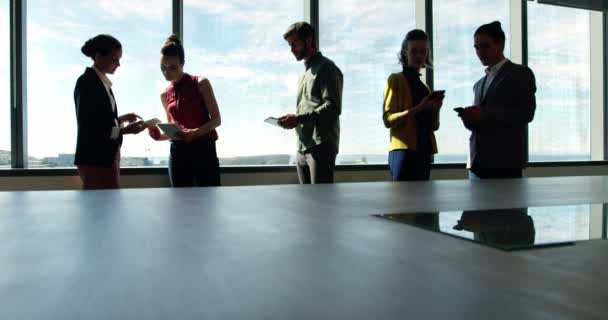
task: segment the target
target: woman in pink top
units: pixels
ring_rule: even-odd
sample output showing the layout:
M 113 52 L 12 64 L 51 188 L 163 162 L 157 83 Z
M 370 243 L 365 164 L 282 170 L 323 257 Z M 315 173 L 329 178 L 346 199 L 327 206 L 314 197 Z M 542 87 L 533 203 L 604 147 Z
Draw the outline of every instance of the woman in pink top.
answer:
M 166 41 L 161 50 L 161 71 L 170 84 L 161 95 L 161 101 L 167 116 L 167 121 L 178 125 L 181 129 L 178 133 L 180 140 L 171 141 L 169 164 L 169 174 L 172 187 L 219 186 L 220 182 L 219 162 L 216 151 L 216 142 L 218 136 L 215 130 L 221 123 L 220 112 L 210 83 L 207 78 L 189 75 L 183 71 L 185 59 L 184 49 L 177 35 L 172 35 Z M 155 140 L 168 140 L 169 138 L 166 134 L 162 134 L 156 126 L 148 127 L 149 135 Z

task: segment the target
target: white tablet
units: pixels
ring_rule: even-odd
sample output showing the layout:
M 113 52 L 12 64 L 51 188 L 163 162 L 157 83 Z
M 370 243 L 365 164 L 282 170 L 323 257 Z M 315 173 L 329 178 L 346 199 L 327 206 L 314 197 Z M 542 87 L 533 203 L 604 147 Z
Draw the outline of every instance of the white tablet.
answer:
M 142 122 L 141 125 L 141 126 L 146 128 L 155 125 L 160 124 L 161 122 L 160 120 L 156 118 L 153 118 Z
M 156 126 L 164 132 L 170 139 L 171 140 L 180 140 L 183 138 L 176 136 L 176 133 L 180 131 L 180 129 L 178 125 L 174 123 L 160 123 L 156 125 Z
M 272 125 L 279 126 L 280 126 L 278 122 L 278 119 L 274 117 L 269 117 L 264 120 L 264 122 L 265 122 Z

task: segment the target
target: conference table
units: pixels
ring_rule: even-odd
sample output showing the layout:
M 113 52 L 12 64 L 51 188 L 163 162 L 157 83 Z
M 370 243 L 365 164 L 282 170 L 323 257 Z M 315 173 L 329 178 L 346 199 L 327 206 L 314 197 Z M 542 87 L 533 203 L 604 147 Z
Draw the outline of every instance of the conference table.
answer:
M 56 319 L 477 319 L 608 319 L 608 249 L 605 204 L 608 200 L 608 176 L 505 180 L 351 183 L 328 185 L 288 185 L 173 189 L 160 188 L 84 191 L 0 192 L 0 319 L 21 320 Z M 584 208 L 572 217 L 587 224 L 576 229 L 595 234 L 591 240 L 523 250 L 504 250 L 375 216 L 393 213 L 440 213 L 511 208 L 542 208 L 559 215 L 561 208 Z M 544 232 L 559 236 L 561 231 L 541 229 L 540 214 L 534 214 L 537 238 Z

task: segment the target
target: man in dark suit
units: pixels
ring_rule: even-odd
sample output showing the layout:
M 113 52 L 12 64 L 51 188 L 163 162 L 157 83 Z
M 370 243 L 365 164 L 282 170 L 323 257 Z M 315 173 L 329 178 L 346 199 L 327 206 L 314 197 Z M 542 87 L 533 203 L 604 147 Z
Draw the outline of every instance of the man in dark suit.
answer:
M 476 52 L 482 64 L 487 67 L 485 76 L 474 85 L 475 99 L 474 106 L 465 108 L 460 114 L 465 127 L 471 131 L 468 167 L 471 179 L 506 178 L 522 178 L 522 169 L 526 166 L 528 159 L 528 124 L 533 120 L 536 107 L 535 93 L 536 89 L 534 73 L 527 67 L 513 63 L 504 57 L 505 36 L 499 21 L 483 25 L 476 30 L 474 39 Z
M 499 209 L 485 210 L 463 211 L 462 215 L 457 225 L 452 228 L 456 230 L 465 230 L 473 233 L 474 240 L 484 244 L 508 250 L 515 249 L 525 249 L 533 246 L 536 238 L 534 222 L 532 217 L 528 213 L 528 208 L 516 208 L 514 209 Z

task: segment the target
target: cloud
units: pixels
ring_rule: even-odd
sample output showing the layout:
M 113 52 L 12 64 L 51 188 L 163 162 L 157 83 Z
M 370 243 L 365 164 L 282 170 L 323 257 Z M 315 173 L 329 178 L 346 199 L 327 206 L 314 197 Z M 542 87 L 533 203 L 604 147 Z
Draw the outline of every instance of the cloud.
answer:
M 321 49 L 333 55 L 339 54 L 346 50 L 351 53 L 356 52 L 362 55 L 383 53 L 383 55 L 389 53 L 394 60 L 396 53 L 399 49 L 401 40 L 407 31 L 415 26 L 415 12 L 413 2 L 382 1 L 376 2 L 351 1 L 321 2 L 321 24 L 320 28 L 321 36 L 320 43 Z M 385 27 L 392 26 L 392 28 Z
M 262 48 L 267 48 L 282 40 L 282 35 L 288 26 L 292 23 L 296 21 L 302 20 L 304 6 L 301 0 L 291 0 L 287 1 L 279 0 L 253 1 L 238 1 L 234 0 L 218 2 L 219 1 L 197 0 L 186 0 L 184 6 L 184 10 L 193 13 L 197 13 L 201 15 L 211 15 L 219 17 L 226 28 L 244 27 L 247 41 L 246 46 L 252 46 Z
M 190 9 L 196 9 L 207 12 L 207 13 L 217 15 L 221 15 L 225 13 L 232 12 L 235 10 L 235 3 L 238 1 L 227 1 L 205 0 L 184 0 L 184 7 Z
M 194 48 L 187 50 L 186 56 L 187 63 L 201 63 L 206 65 L 229 64 L 258 65 L 269 67 L 280 65 L 295 67 L 297 66 L 302 67 L 302 63 L 297 63 L 287 47 L 279 49 L 272 47 L 264 47 L 260 48 L 255 46 L 237 47 L 222 52 L 202 47 L 195 44 Z
M 556 94 L 563 95 L 576 90 L 589 92 L 591 83 L 590 76 L 590 65 L 588 61 L 575 63 L 555 63 L 556 60 L 550 60 L 542 64 L 535 64 L 532 60 L 530 65 L 535 74 L 538 88 L 540 93 L 544 91 L 551 90 L 557 91 Z
M 8 61 L 9 53 L 9 32 L 10 32 L 8 23 L 0 23 L 0 39 L 2 39 L 0 42 L 0 56 L 3 60 L 0 64 L 0 68 L 4 68 L 9 63 L 3 62 Z M 8 12 L 4 11 L 0 11 L 0 21 L 6 22 L 9 21 Z
M 185 10 L 194 23 L 212 27 L 240 40 L 231 47 L 227 40 L 217 44 L 200 41 L 187 49 L 187 69 L 211 78 L 224 116 L 217 149 L 220 155 L 251 155 L 263 153 L 292 153 L 295 145 L 293 132 L 278 132 L 260 121 L 264 116 L 294 110 L 298 76 L 302 71 L 302 64 L 294 60 L 281 36 L 289 24 L 303 18 L 302 0 L 237 1 L 185 0 Z M 37 18 L 29 21 L 30 93 L 31 105 L 37 112 L 30 114 L 33 127 L 44 127 L 48 117 L 73 115 L 72 83 L 84 67 L 79 49 L 83 41 L 102 27 L 114 30 L 126 47 L 123 65 L 114 79 L 122 111 L 132 107 L 143 112 L 162 114 L 157 94 L 167 86 L 158 69 L 158 47 L 170 29 L 171 1 L 163 0 L 103 0 L 95 2 L 76 1 L 67 8 L 59 7 L 51 0 L 36 6 Z M 384 81 L 390 72 L 400 70 L 395 56 L 405 33 L 415 25 L 414 1 L 344 1 L 321 1 L 321 50 L 340 66 L 345 74 L 344 109 L 342 125 L 342 153 L 386 153 L 388 134 L 380 119 L 381 98 Z M 589 80 L 589 45 L 588 34 L 588 12 L 543 6 L 542 10 L 535 9 L 538 5 L 530 3 L 530 60 L 537 77 L 539 110 L 531 132 L 531 150 L 547 152 L 558 150 L 588 150 L 589 133 L 588 90 Z M 447 104 L 472 101 L 472 84 L 484 74 L 472 48 L 472 34 L 479 24 L 500 18 L 508 35 L 508 3 L 477 0 L 435 1 L 435 25 L 436 83 L 449 90 Z M 442 129 L 437 133 L 441 153 L 466 153 L 468 133 L 449 111 L 442 114 Z M 159 153 L 166 156 L 167 144 L 153 144 L 140 137 L 125 144 L 125 154 L 137 155 Z M 48 140 L 43 131 L 31 131 L 33 155 L 50 155 L 57 152 L 57 145 Z M 252 131 L 269 143 L 259 146 L 242 146 L 237 142 Z M 54 49 L 67 43 L 75 55 L 61 56 Z M 57 135 L 71 139 L 73 123 Z M 58 93 L 54 88 L 63 86 L 41 86 L 58 82 L 71 84 Z M 193 30 L 186 30 L 186 36 L 203 38 Z M 458 14 L 474 7 L 476 15 Z M 550 111 L 556 108 L 567 111 L 557 116 Z M 550 142 L 543 138 L 547 135 L 561 137 Z M 565 137 L 564 128 L 570 128 L 576 132 Z M 137 94 L 132 94 L 133 85 L 138 83 Z M 65 152 L 72 152 L 70 142 Z M 49 72 L 32 72 L 43 68 Z M 564 146 L 556 145 L 563 140 Z
M 543 112 L 548 112 L 543 108 L 561 108 L 566 109 L 562 111 L 574 110 L 578 108 L 582 109 L 581 111 L 589 110 L 588 106 L 590 106 L 591 101 L 589 97 L 585 98 L 578 98 L 574 96 L 570 96 L 564 97 L 563 95 L 558 97 L 543 97 L 537 98 L 537 104 L 540 108 L 536 111 Z
M 27 25 L 28 41 L 28 46 L 32 47 L 29 51 L 33 48 L 40 47 L 40 50 L 44 49 L 48 50 L 48 46 L 51 45 L 55 47 L 65 44 L 80 49 L 80 47 L 84 41 L 78 36 L 87 30 L 87 28 L 77 29 L 71 28 L 69 27 L 65 29 L 60 26 L 49 25 L 30 20 Z
M 451 31 L 465 31 L 466 37 L 472 39 L 474 31 L 482 24 L 488 23 L 496 20 L 500 21 L 504 30 L 508 35 L 509 27 L 509 17 L 510 7 L 508 1 L 463 0 L 457 1 L 442 1 L 433 5 L 434 15 L 434 23 L 435 33 L 447 33 Z M 474 10 L 474 14 L 470 13 Z
M 152 20 L 165 20 L 170 19 L 172 11 L 171 1 L 165 0 L 130 0 L 126 1 L 122 0 L 96 0 L 94 3 L 101 12 L 107 15 L 111 18 L 123 19 L 142 18 Z
M 253 94 L 257 91 L 250 88 L 259 88 L 267 90 L 271 88 L 280 88 L 271 94 L 276 97 L 289 95 L 295 97 L 298 77 L 302 70 L 302 65 L 294 60 L 288 50 L 277 51 L 252 47 L 245 47 L 222 52 L 218 52 L 202 48 L 192 49 L 187 52 L 187 68 L 207 77 L 211 80 L 218 91 L 227 90 L 231 92 L 237 87 L 243 88 L 242 93 Z M 216 80 L 229 81 L 230 87 L 225 88 L 217 84 Z

